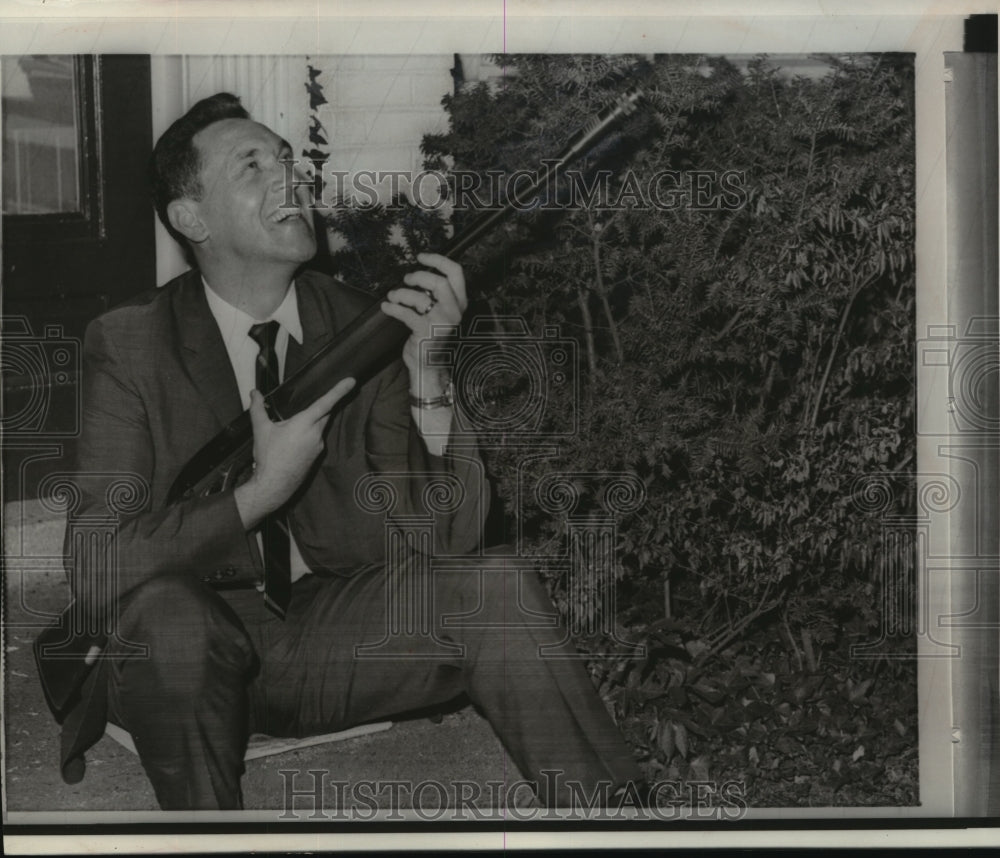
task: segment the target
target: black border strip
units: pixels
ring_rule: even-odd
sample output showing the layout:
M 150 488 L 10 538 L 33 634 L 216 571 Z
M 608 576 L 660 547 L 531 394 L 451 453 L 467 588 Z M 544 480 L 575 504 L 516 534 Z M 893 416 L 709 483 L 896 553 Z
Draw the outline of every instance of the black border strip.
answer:
M 21 823 L 4 825 L 4 834 L 9 836 L 51 834 L 72 836 L 101 835 L 144 835 L 175 834 L 202 835 L 237 834 L 244 835 L 290 833 L 303 834 L 330 833 L 371 833 L 375 834 L 503 832 L 516 829 L 520 832 L 605 831 L 667 832 L 677 830 L 693 831 L 862 830 L 943 830 L 1000 828 L 1000 817 L 964 818 L 847 818 L 829 816 L 801 819 L 771 819 L 728 821 L 594 820 L 474 821 L 437 821 L 415 822 L 408 820 L 396 822 L 358 820 L 352 821 L 295 820 L 267 822 L 143 823 Z

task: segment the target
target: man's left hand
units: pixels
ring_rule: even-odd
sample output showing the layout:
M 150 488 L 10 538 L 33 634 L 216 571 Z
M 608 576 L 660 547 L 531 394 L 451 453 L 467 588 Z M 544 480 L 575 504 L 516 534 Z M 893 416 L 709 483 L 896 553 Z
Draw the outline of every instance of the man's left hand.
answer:
M 403 276 L 405 286 L 389 292 L 381 306 L 383 312 L 407 325 L 412 333 L 403 348 L 403 360 L 409 372 L 411 393 L 422 398 L 433 398 L 443 394 L 448 383 L 448 372 L 439 367 L 422 367 L 420 357 L 420 342 L 454 329 L 460 322 L 468 304 L 464 276 L 461 265 L 439 254 L 423 253 L 417 255 L 417 261 L 431 269 L 411 272 Z

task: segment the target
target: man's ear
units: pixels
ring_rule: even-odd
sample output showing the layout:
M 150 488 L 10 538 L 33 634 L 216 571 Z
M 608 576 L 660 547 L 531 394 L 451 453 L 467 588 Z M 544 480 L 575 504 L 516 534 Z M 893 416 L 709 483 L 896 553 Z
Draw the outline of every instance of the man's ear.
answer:
M 197 202 L 188 198 L 179 198 L 170 202 L 167 207 L 168 220 L 175 229 L 191 242 L 197 244 L 202 242 L 210 235 L 207 227 L 201 218 Z

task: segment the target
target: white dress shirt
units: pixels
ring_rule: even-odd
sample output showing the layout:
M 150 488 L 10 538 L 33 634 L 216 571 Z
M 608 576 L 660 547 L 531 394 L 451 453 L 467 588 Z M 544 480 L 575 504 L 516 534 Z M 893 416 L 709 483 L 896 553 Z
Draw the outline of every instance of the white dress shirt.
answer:
M 286 357 L 289 335 L 302 345 L 303 336 L 294 281 L 290 286 L 282 303 L 267 319 L 257 320 L 242 310 L 230 304 L 217 294 L 202 276 L 207 302 L 221 333 L 235 376 L 244 410 L 250 407 L 250 391 L 256 388 L 256 360 L 260 350 L 258 345 L 249 335 L 250 328 L 259 322 L 278 321 L 280 326 L 275 344 L 279 367 L 279 378 L 284 378 Z M 293 536 L 289 532 L 291 581 L 295 581 L 311 571 L 304 561 Z M 262 543 L 258 532 L 258 544 Z

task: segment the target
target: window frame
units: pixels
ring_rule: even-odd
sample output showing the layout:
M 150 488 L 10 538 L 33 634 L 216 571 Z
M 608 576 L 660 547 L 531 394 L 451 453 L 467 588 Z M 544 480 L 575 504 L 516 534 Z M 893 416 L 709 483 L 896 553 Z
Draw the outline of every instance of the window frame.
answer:
M 101 137 L 100 58 L 92 55 L 74 55 L 73 60 L 73 71 L 76 88 L 78 177 L 79 183 L 79 207 L 78 211 L 40 214 L 2 214 L 4 242 L 44 243 L 51 242 L 54 232 L 58 233 L 61 240 L 98 241 L 106 239 L 103 186 L 101 181 L 103 149 Z

